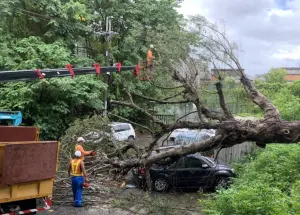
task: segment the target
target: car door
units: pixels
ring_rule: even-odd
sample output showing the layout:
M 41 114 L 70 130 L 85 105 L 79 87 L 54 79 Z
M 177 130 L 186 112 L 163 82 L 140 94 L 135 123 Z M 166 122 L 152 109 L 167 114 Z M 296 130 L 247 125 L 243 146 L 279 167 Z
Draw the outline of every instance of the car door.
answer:
M 122 124 L 118 125 L 119 128 L 118 133 L 119 141 L 123 141 L 127 139 L 125 139 L 126 131 L 125 126 Z
M 209 176 L 211 172 L 210 166 L 202 159 L 194 157 L 187 157 L 186 160 L 185 164 L 187 169 L 188 169 L 188 174 L 187 178 L 188 182 L 188 187 L 191 188 L 198 188 L 203 186 L 207 186 L 209 182 Z
M 125 140 L 128 140 L 130 135 L 130 131 L 131 129 L 129 125 L 128 124 L 124 124 L 124 135 L 123 133 Z
M 168 168 L 168 174 L 170 177 L 170 182 L 171 182 L 173 187 L 179 188 L 183 188 L 187 187 L 188 184 L 186 178 L 188 173 L 185 167 L 185 157 L 182 157 L 176 162 Z
M 122 130 L 121 125 L 117 125 L 119 124 L 113 126 L 113 137 L 118 141 L 122 141 L 122 137 L 121 132 Z

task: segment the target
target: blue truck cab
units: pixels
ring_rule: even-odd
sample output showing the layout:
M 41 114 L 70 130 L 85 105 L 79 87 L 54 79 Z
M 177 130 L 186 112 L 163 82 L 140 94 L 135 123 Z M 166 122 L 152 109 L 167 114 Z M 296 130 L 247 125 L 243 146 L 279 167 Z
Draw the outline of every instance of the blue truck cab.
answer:
M 0 125 L 18 126 L 21 124 L 22 120 L 22 113 L 19 111 L 0 111 Z

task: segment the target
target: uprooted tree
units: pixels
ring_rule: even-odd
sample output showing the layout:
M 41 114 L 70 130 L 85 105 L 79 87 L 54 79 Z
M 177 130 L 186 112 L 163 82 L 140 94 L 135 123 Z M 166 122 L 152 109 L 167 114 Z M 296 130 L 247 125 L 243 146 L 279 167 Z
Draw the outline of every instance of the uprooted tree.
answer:
M 111 162 L 113 166 L 119 168 L 129 168 L 135 166 L 149 166 L 155 162 L 173 156 L 182 156 L 188 154 L 229 147 L 247 141 L 255 142 L 259 146 L 263 147 L 269 143 L 295 143 L 299 141 L 300 137 L 300 121 L 293 122 L 281 120 L 280 114 L 276 107 L 257 89 L 252 81 L 248 78 L 235 53 L 237 48 L 235 44 L 230 42 L 227 37 L 225 32 L 202 17 L 196 16 L 189 20 L 188 30 L 197 38 L 196 42 L 185 47 L 178 44 L 177 51 L 181 51 L 182 54 L 176 59 L 171 59 L 160 62 L 160 66 L 167 72 L 171 74 L 173 79 L 179 84 L 170 89 L 181 89 L 182 98 L 177 100 L 172 99 L 160 100 L 135 93 L 125 88 L 124 91 L 127 95 L 127 101 L 122 101 L 112 100 L 111 104 L 119 106 L 125 106 L 136 110 L 142 113 L 160 127 L 160 132 L 156 133 L 152 142 L 150 142 L 144 154 L 137 158 Z M 263 119 L 253 121 L 249 120 L 239 120 L 235 118 L 228 108 L 225 99 L 222 86 L 223 77 L 222 70 L 225 67 L 238 74 L 239 79 L 247 95 L 255 105 L 256 105 L 263 111 L 264 115 Z M 178 120 L 173 124 L 167 124 L 157 118 L 149 111 L 139 106 L 133 99 L 138 97 L 147 101 L 153 101 L 159 104 L 171 104 L 192 102 L 197 108 L 197 114 L 200 122 L 193 122 Z M 217 134 L 213 137 L 202 141 L 198 143 L 187 145 L 151 156 L 149 156 L 157 144 L 159 139 L 173 130 L 179 128 L 202 129 L 215 129 Z M 216 79 L 214 84 L 219 98 L 220 111 L 210 109 L 206 106 L 202 96 L 205 92 L 201 90 L 203 83 L 199 77 L 204 74 L 210 73 L 209 67 L 213 67 L 214 71 L 213 75 Z M 160 56 L 165 55 L 164 50 L 158 50 Z M 174 40 L 181 40 L 176 35 L 172 35 Z M 177 93 L 175 97 L 179 98 Z

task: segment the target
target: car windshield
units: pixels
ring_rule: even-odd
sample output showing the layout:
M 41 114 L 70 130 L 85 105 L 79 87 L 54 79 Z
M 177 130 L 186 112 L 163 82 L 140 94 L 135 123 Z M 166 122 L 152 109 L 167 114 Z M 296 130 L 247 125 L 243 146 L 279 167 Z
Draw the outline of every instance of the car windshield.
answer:
M 209 165 L 214 166 L 216 165 L 214 161 L 214 159 L 206 157 L 203 157 L 204 159 Z

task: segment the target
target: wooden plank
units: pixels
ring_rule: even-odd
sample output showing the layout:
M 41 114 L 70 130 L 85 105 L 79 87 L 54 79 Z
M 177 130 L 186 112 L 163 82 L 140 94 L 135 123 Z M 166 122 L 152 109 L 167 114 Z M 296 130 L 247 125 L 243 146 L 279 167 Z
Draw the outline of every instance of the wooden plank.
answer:
M 56 173 L 57 156 L 58 146 L 58 142 L 50 142 L 44 141 L 46 142 L 34 142 L 27 144 L 9 144 L 4 147 L 3 165 L 2 172 L 2 178 L 1 185 L 10 185 L 20 183 L 35 181 L 46 179 L 54 178 Z

